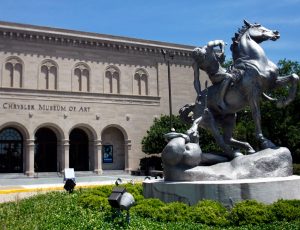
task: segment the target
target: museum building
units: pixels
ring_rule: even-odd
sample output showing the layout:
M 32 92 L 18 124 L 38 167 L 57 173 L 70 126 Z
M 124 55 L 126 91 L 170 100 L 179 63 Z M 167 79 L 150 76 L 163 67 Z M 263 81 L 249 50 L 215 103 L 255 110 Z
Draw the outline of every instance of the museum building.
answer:
M 173 114 L 177 114 L 180 107 L 195 101 L 196 95 L 193 86 L 193 74 L 191 52 L 194 47 L 176 44 L 61 29 L 4 22 L 0 22 L 0 162 L 0 173 L 24 173 L 30 177 L 39 172 L 60 172 L 69 167 L 79 171 L 92 171 L 99 174 L 106 170 L 136 170 L 139 166 L 139 160 L 145 156 L 141 149 L 141 140 L 153 122 L 154 117 L 169 113 L 169 97 L 167 60 L 170 64 Z M 173 58 L 163 56 L 162 49 L 174 54 Z

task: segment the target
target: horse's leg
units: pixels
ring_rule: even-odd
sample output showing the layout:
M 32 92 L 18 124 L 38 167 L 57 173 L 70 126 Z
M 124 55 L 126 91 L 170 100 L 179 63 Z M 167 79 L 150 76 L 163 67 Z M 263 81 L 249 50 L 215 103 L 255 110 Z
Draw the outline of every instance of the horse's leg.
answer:
M 232 159 L 238 156 L 242 155 L 242 154 L 238 152 L 234 152 L 229 145 L 226 144 L 224 140 L 222 135 L 221 135 L 216 122 L 211 112 L 207 109 L 206 109 L 203 114 L 203 116 L 200 124 L 199 125 L 205 129 L 210 131 L 212 134 L 217 143 L 224 152 L 219 154 L 222 155 L 230 159 Z
M 257 86 L 253 86 L 253 88 L 252 95 L 249 95 L 249 104 L 251 109 L 252 115 L 255 125 L 255 127 L 256 137 L 260 144 L 262 149 L 271 148 L 272 148 L 276 147 L 274 143 L 264 137 L 262 133 L 261 122 L 261 116 L 259 104 L 259 99 L 260 99 L 258 95 L 259 93 L 259 87 Z
M 256 152 L 248 142 L 244 142 L 240 141 L 237 140 L 232 137 L 234 126 L 235 128 L 236 120 L 236 114 L 227 114 L 222 121 L 222 125 L 224 133 L 223 135 L 225 143 L 229 145 L 233 146 L 237 148 L 242 148 L 246 150 L 248 154 L 252 154 Z
M 279 77 L 277 77 L 275 84 L 275 88 L 277 88 L 285 86 L 290 83 L 291 85 L 291 89 L 290 89 L 288 97 L 285 100 L 283 99 L 277 101 L 277 107 L 281 108 L 287 105 L 291 102 L 292 102 L 296 95 L 298 82 L 299 81 L 299 77 L 297 74 L 293 73 L 293 74 L 285 76 Z

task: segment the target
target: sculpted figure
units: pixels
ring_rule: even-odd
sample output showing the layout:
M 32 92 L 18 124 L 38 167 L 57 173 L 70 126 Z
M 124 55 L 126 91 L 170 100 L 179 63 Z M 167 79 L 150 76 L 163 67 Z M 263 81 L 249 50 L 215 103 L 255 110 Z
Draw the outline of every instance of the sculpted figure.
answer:
M 164 135 L 165 138 L 168 143 L 165 147 L 162 152 L 162 160 L 164 165 L 164 169 L 168 171 L 169 170 L 174 167 L 179 167 L 183 169 L 186 169 L 198 166 L 199 165 L 212 165 L 217 163 L 224 162 L 228 161 L 228 158 L 219 154 L 211 153 L 202 153 L 199 143 L 199 135 L 198 128 L 201 123 L 205 122 L 205 119 L 210 115 L 206 115 L 207 109 L 204 116 L 200 117 L 194 121 L 191 127 L 187 130 L 185 134 L 173 131 Z
M 184 133 L 171 132 L 164 135 L 168 142 L 162 152 L 162 157 L 164 172 L 165 181 L 184 181 L 219 180 L 287 176 L 292 175 L 292 159 L 289 149 L 283 148 L 269 149 L 277 146 L 271 141 L 264 137 L 261 127 L 261 117 L 259 103 L 262 96 L 273 101 L 277 101 L 277 106 L 284 106 L 290 103 L 295 96 L 299 77 L 295 74 L 280 76 L 276 65 L 268 59 L 259 43 L 268 40 L 277 40 L 280 36 L 278 31 L 270 30 L 258 24 L 251 24 L 244 20 L 244 24 L 232 38 L 233 42 L 231 46 L 233 58 L 233 66 L 227 72 L 221 65 L 224 60 L 224 42 L 220 40 L 211 41 L 203 47 L 195 48 L 193 52 L 194 64 L 194 86 L 197 93 L 196 103 L 185 105 L 179 112 L 182 119 L 190 123 L 191 127 Z M 235 126 L 236 112 L 243 110 L 246 106 L 250 107 L 256 130 L 256 137 L 263 150 L 256 152 L 249 143 L 234 139 L 232 135 Z M 215 153 L 203 153 L 199 145 L 199 139 L 198 126 L 211 132 L 222 151 Z M 265 95 L 265 91 L 281 87 L 286 87 L 288 83 L 290 87 L 288 97 L 278 100 Z M 206 71 L 212 83 L 209 87 L 206 82 L 205 90 L 201 90 L 200 81 L 200 70 Z M 243 156 L 239 149 L 244 149 L 250 156 Z M 220 47 L 220 52 L 213 48 Z
M 233 79 L 232 75 L 225 70 L 221 65 L 224 62 L 225 58 L 224 50 L 225 46 L 225 42 L 221 40 L 215 40 L 208 42 L 208 44 L 202 47 L 198 47 L 194 49 L 192 53 L 194 60 L 193 66 L 194 72 L 194 85 L 197 95 L 196 102 L 199 102 L 201 91 L 200 82 L 199 77 L 200 79 L 200 69 L 206 72 L 211 80 L 212 84 L 221 84 L 221 89 L 220 93 L 216 99 L 218 104 L 222 110 L 225 108 L 224 96 L 227 89 L 229 85 Z M 220 53 L 216 52 L 215 47 L 220 47 Z
M 179 165 L 191 167 L 197 166 L 200 163 L 202 151 L 199 145 L 199 140 L 198 125 L 201 118 L 197 118 L 193 123 L 190 129 L 184 134 L 175 132 L 175 131 L 168 133 L 164 135 L 165 138 L 168 143 L 162 152 L 162 158 L 164 165 L 170 165 L 172 166 Z
M 224 59 L 224 42 L 217 40 L 209 43 L 205 46 L 201 48 L 196 48 L 193 53 L 194 63 L 194 84 L 197 94 L 197 99 L 195 104 L 184 106 L 179 112 L 182 119 L 191 123 L 196 119 L 202 117 L 198 125 L 210 131 L 223 151 L 223 156 L 232 159 L 242 154 L 237 151 L 244 148 L 248 153 L 254 153 L 255 151 L 249 143 L 237 140 L 232 137 L 237 112 L 243 110 L 246 106 L 250 107 L 255 126 L 256 137 L 262 149 L 272 148 L 276 147 L 272 141 L 264 137 L 261 126 L 261 116 L 259 103 L 262 96 L 277 102 L 277 106 L 281 107 L 287 105 L 295 98 L 299 77 L 295 74 L 284 76 L 279 76 L 278 68 L 273 62 L 269 60 L 259 43 L 269 40 L 275 41 L 281 37 L 278 31 L 268 29 L 258 24 L 254 24 L 244 21 L 244 25 L 238 31 L 232 39 L 232 43 L 231 47 L 233 59 L 233 67 L 229 73 L 221 67 L 222 59 Z M 276 88 L 289 86 L 289 93 L 287 97 L 279 100 L 271 98 L 265 94 L 265 92 Z M 213 84 L 206 89 L 201 91 L 199 79 L 199 68 L 207 72 Z M 221 47 L 221 52 L 217 53 L 213 48 L 217 46 Z M 239 79 L 231 84 L 233 78 Z M 204 103 L 207 109 L 203 109 Z M 219 129 L 222 129 L 222 134 Z

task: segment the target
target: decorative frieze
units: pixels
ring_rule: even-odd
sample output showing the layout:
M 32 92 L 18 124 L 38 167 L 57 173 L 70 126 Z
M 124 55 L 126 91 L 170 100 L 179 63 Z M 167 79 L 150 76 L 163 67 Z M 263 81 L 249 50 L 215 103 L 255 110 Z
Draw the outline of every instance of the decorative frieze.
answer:
M 0 23 L 0 38 L 15 40 L 19 40 L 33 42 L 49 43 L 57 45 L 79 47 L 83 48 L 100 49 L 108 50 L 118 52 L 124 52 L 137 53 L 145 55 L 161 56 L 161 48 L 166 49 L 175 54 L 176 58 L 183 59 L 187 59 L 187 60 L 191 58 L 191 52 L 193 47 L 181 48 L 176 45 L 172 48 L 172 44 L 167 43 L 157 44 L 154 42 L 145 41 L 136 39 L 137 43 L 133 39 L 127 38 L 117 37 L 111 36 L 111 40 L 109 39 L 110 35 L 105 35 L 106 39 L 101 38 L 101 34 L 93 34 L 85 33 L 85 37 L 81 35 L 80 32 L 72 31 L 72 35 L 66 35 L 63 33 L 59 34 L 54 29 L 48 28 L 43 31 L 41 30 L 38 31 L 33 29 L 30 31 L 27 27 L 25 31 L 25 29 L 12 27 L 13 28 L 6 27 L 2 27 Z M 75 34 L 78 33 L 78 36 Z

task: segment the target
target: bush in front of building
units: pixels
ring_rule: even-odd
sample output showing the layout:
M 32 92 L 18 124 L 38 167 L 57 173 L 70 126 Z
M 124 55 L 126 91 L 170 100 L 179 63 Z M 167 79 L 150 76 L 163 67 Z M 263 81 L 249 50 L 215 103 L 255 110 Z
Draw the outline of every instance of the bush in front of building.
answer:
M 78 204 L 83 207 L 89 209 L 101 211 L 108 212 L 111 210 L 111 206 L 109 205 L 108 198 L 110 195 L 115 185 L 104 185 L 106 186 L 101 186 L 94 188 L 82 189 L 82 190 L 79 195 L 78 200 Z M 119 186 L 125 187 L 127 192 L 131 193 L 134 197 L 136 201 L 137 202 L 144 199 L 142 192 L 142 186 L 140 185 L 136 185 L 128 183 Z
M 147 199 L 143 199 L 135 205 L 132 209 L 133 212 L 137 215 L 144 218 L 148 218 L 156 220 L 157 218 L 160 214 L 160 209 L 165 206 L 165 203 L 160 200 L 156 198 L 151 198 Z
M 249 224 L 254 225 L 269 223 L 270 223 L 276 220 L 275 216 L 271 209 L 269 205 L 266 205 L 255 200 L 247 200 L 239 202 L 231 209 L 229 217 L 230 222 L 234 225 L 245 225 Z
M 298 219 L 300 219 L 300 200 L 282 200 L 282 199 L 272 204 L 271 209 L 275 216 L 277 220 L 284 221 L 290 221 Z
M 201 200 L 203 201 L 199 201 L 196 205 L 194 205 L 189 214 L 190 220 L 193 222 L 198 223 L 202 223 L 207 225 L 220 226 L 225 226 L 229 224 L 228 215 L 229 215 L 229 211 L 220 203 L 216 201 L 210 200 Z

